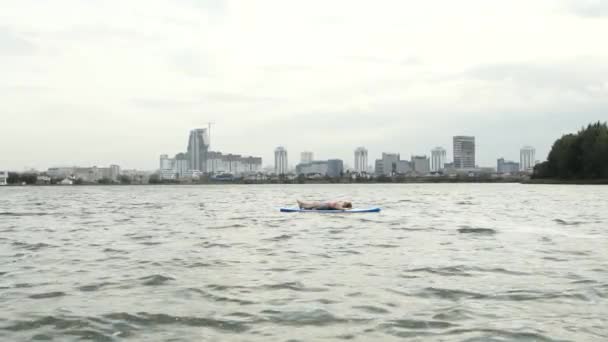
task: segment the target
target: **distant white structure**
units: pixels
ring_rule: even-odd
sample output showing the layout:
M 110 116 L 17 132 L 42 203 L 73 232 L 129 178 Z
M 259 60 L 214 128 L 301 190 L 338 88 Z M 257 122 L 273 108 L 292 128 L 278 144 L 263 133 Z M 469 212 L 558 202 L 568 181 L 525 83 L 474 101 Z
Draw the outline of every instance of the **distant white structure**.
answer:
M 7 185 L 8 175 L 8 171 L 0 171 L 0 186 Z
M 368 151 L 366 148 L 362 147 L 358 147 L 355 151 L 355 172 L 358 173 L 362 173 L 367 172 L 368 164 Z
M 59 184 L 62 185 L 73 185 L 73 181 L 71 179 L 67 178 L 66 178 L 62 180 L 61 180 Z
M 301 152 L 301 154 L 300 163 L 304 164 L 305 163 L 309 163 L 313 161 L 314 159 L 314 153 L 309 151 L 303 151 L 305 152 Z
M 286 174 L 289 172 L 288 167 L 288 156 L 287 152 L 285 148 L 281 146 L 280 146 L 275 149 L 275 172 L 277 175 Z
M 435 147 L 431 152 L 431 164 L 430 171 L 433 172 L 438 172 L 444 169 L 445 168 L 446 156 L 447 154 L 445 149 L 441 147 Z
M 531 173 L 532 172 L 535 165 L 535 148 L 534 148 L 530 146 L 524 146 L 520 151 L 520 171 L 525 172 Z

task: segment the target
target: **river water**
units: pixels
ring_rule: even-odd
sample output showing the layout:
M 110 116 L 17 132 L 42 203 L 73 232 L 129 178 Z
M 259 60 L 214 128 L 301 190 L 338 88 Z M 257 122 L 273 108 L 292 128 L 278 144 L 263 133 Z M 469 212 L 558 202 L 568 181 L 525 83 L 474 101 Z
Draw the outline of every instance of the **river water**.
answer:
M 213 341 L 410 340 L 466 341 L 599 341 L 608 339 L 608 187 L 501 184 L 389 184 L 367 185 L 295 185 L 13 187 L 0 188 L 0 341 L 56 340 Z M 382 206 L 381 214 L 342 214 L 279 213 L 279 206 L 293 205 L 296 199 L 353 199 L 355 207 Z

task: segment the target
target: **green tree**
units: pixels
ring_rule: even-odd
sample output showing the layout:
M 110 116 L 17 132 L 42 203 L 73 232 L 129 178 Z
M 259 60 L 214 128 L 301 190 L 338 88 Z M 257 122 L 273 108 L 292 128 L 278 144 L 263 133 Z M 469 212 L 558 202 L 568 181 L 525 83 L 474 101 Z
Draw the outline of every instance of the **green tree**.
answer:
M 597 122 L 581 129 L 578 133 L 565 135 L 563 136 L 554 143 L 546 161 L 536 166 L 534 172 L 533 178 L 585 179 L 608 179 L 608 127 L 606 123 Z
M 126 185 L 131 184 L 132 180 L 131 177 L 130 177 L 126 175 L 121 175 L 119 179 L 120 183 Z

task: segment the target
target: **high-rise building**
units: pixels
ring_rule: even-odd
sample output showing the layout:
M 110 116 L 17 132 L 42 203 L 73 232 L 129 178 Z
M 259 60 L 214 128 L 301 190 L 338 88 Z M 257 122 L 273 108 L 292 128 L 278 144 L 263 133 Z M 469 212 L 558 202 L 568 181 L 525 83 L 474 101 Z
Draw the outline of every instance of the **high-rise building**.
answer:
M 500 174 L 517 174 L 519 171 L 520 164 L 517 163 L 512 161 L 508 161 L 503 158 L 501 158 L 497 160 L 497 173 Z
M 411 159 L 411 164 L 413 169 L 417 174 L 424 175 L 428 174 L 430 171 L 430 163 L 428 158 L 425 154 L 425 156 L 412 156 Z
M 447 154 L 445 149 L 441 147 L 437 147 L 431 151 L 431 164 L 430 171 L 433 172 L 438 172 L 444 169 L 446 160 L 446 156 Z
M 382 159 L 376 160 L 376 168 L 375 173 L 378 175 L 392 175 L 397 173 L 397 169 L 398 163 L 400 159 L 400 155 L 396 153 L 382 153 Z
M 453 143 L 454 165 L 456 169 L 472 169 L 476 167 L 475 158 L 475 137 L 471 136 L 453 136 Z
M 301 152 L 301 158 L 300 163 L 309 163 L 313 161 L 314 160 L 314 156 L 313 152 L 307 151 L 303 151 L 305 152 Z
M 285 148 L 281 146 L 280 146 L 275 149 L 275 173 L 279 175 L 282 174 L 287 174 L 288 172 L 288 156 L 287 152 Z
M 368 151 L 366 148 L 362 147 L 358 147 L 355 151 L 355 171 L 356 173 L 360 173 L 367 172 L 368 164 Z
M 164 154 L 160 155 L 160 170 L 168 170 L 173 168 L 173 160 L 169 158 L 167 154 Z
M 532 172 L 535 165 L 535 150 L 533 147 L 529 146 L 524 146 L 520 151 L 520 171 L 525 172 Z
M 207 169 L 207 162 L 209 145 L 209 138 L 207 129 L 198 128 L 200 129 L 194 129 L 190 131 L 189 141 L 188 146 L 188 154 L 190 162 L 190 169 L 197 170 L 203 172 Z

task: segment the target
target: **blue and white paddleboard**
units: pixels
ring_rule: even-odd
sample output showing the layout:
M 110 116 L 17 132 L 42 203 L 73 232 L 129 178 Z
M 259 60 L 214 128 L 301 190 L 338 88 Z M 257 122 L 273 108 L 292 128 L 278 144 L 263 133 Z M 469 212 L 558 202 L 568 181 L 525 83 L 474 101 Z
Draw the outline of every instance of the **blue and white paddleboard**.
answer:
M 296 207 L 294 208 L 280 208 L 280 212 L 305 212 L 328 213 L 371 213 L 380 212 L 381 209 L 379 207 L 359 209 L 339 210 L 325 210 L 305 209 L 301 209 Z

